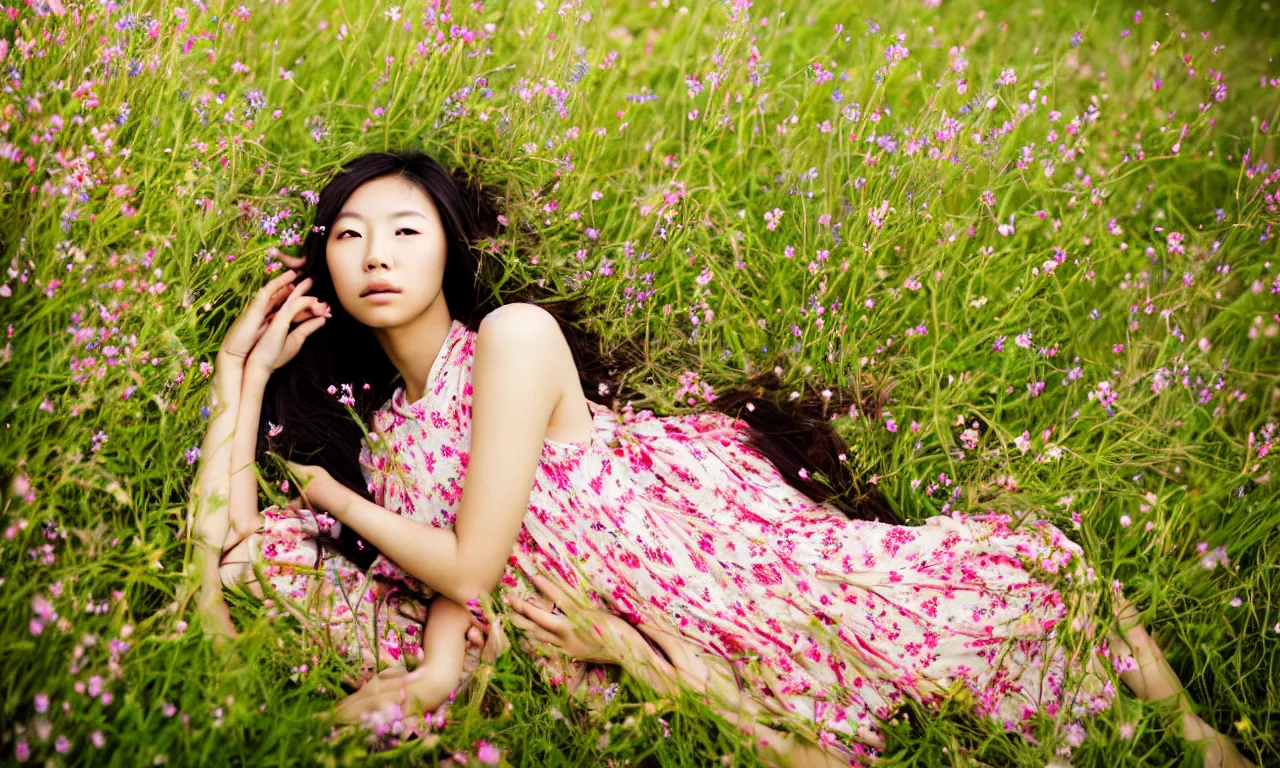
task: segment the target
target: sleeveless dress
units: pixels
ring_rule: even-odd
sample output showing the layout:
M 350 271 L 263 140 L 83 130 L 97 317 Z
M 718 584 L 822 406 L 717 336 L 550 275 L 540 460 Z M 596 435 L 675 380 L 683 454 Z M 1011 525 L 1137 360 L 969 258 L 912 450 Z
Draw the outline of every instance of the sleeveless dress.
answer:
M 526 575 L 538 572 L 627 618 L 681 635 L 694 646 L 728 659 L 746 696 L 763 709 L 764 723 L 796 731 L 849 757 L 868 753 L 863 739 L 907 697 L 928 703 L 947 695 L 967 696 L 980 714 L 998 718 L 1008 730 L 1030 734 L 1032 717 L 1042 712 L 1066 727 L 1060 733 L 1082 733 L 1079 720 L 1107 708 L 1115 690 L 1109 667 L 1090 658 L 1110 655 L 1083 630 L 1082 648 L 1069 656 L 1058 635 L 1067 630 L 1070 602 L 1054 583 L 1091 580 L 1080 547 L 1043 521 L 1013 529 L 1007 516 L 952 514 L 911 527 L 850 520 L 834 507 L 818 504 L 788 484 L 768 461 L 746 445 L 747 423 L 715 411 L 660 417 L 647 410 L 618 412 L 588 400 L 594 432 L 581 444 L 545 440 L 524 520 L 499 591 L 532 592 Z M 455 319 L 429 374 L 424 396 L 411 404 L 400 387 L 378 413 L 360 460 L 379 505 L 426 524 L 451 527 L 462 492 L 469 450 L 475 333 Z M 297 565 L 322 565 L 332 589 L 319 601 L 332 637 L 365 657 L 420 658 L 422 604 L 433 592 L 380 556 L 367 575 L 319 545 L 325 536 L 309 511 L 271 507 L 261 554 L 277 589 L 300 596 L 314 590 L 315 577 Z M 535 658 L 548 681 L 571 683 L 589 699 L 607 691 L 609 669 L 543 656 L 517 631 L 518 644 Z

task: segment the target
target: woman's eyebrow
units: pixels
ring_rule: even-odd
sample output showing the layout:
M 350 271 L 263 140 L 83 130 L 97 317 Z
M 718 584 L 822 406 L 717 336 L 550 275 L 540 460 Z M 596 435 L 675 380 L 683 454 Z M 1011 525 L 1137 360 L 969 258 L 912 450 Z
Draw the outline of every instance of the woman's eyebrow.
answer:
M 424 213 L 414 210 L 404 210 L 390 214 L 389 218 L 405 216 L 415 216 L 423 218 L 427 218 Z M 339 219 L 349 217 L 357 219 L 363 222 L 364 218 L 360 214 L 353 212 L 344 212 L 335 217 L 335 222 Z

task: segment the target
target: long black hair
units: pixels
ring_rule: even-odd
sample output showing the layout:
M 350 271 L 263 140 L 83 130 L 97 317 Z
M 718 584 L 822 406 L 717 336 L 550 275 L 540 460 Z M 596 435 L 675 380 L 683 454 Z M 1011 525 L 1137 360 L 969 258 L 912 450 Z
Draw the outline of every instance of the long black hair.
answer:
M 325 257 L 327 235 L 347 199 L 365 182 L 396 175 L 419 186 L 433 201 L 442 222 L 448 249 L 441 292 L 451 316 L 475 332 L 484 316 L 503 304 L 526 301 L 540 306 L 556 317 L 575 359 L 585 398 L 610 407 L 629 393 L 622 377 L 642 360 L 642 345 L 633 337 L 606 351 L 599 336 L 585 328 L 583 296 L 562 297 L 536 283 L 509 288 L 500 284 L 504 269 L 492 243 L 502 229 L 498 217 L 504 194 L 458 170 L 449 171 L 424 151 L 404 150 L 364 154 L 348 162 L 320 192 L 312 225 L 300 249 L 304 262 L 298 278 L 313 277 L 310 294 L 329 304 L 333 316 L 307 340 L 295 358 L 271 375 L 264 394 L 256 457 L 261 463 L 270 451 L 288 460 L 320 465 L 345 486 L 373 502 L 359 463 L 364 431 L 327 387 L 350 383 L 351 407 L 367 427 L 398 385 L 398 373 L 369 328 L 350 317 L 337 298 Z M 883 392 L 858 397 L 837 390 L 826 400 L 812 389 L 789 401 L 771 370 L 749 378 L 746 386 L 719 393 L 708 407 L 743 420 L 750 426 L 748 444 L 777 468 L 787 481 L 814 501 L 833 504 L 851 518 L 897 522 L 897 517 L 877 492 L 862 490 L 839 455 L 847 449 L 832 427 L 829 414 L 842 413 L 852 405 L 875 417 Z M 336 548 L 359 566 L 368 567 L 378 551 L 344 526 Z M 518 256 L 536 242 L 536 234 L 528 231 L 508 254 Z M 276 437 L 268 437 L 268 420 L 284 428 Z

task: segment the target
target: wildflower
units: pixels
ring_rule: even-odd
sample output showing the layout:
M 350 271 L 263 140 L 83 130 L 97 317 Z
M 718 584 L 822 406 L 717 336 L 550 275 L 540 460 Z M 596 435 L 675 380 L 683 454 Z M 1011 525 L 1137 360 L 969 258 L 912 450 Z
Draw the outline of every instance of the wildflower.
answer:
M 501 752 L 498 748 L 486 741 L 482 740 L 474 743 L 474 745 L 477 749 L 477 758 L 480 763 L 487 765 L 497 765 L 501 760 Z
M 872 226 L 878 228 L 883 228 L 887 215 L 890 210 L 888 199 L 882 201 L 881 205 L 876 208 L 872 208 L 867 210 L 868 223 Z
M 1207 543 L 1201 542 L 1198 549 L 1203 556 L 1200 562 L 1201 566 L 1208 570 L 1212 570 L 1220 564 L 1225 568 L 1228 564 L 1229 560 L 1225 546 L 1221 546 L 1215 547 L 1212 551 L 1208 551 L 1208 547 Z
M 884 55 L 886 60 L 892 65 L 906 58 L 909 54 L 909 49 L 896 43 L 892 43 L 885 51 Z
M 1112 412 L 1112 407 L 1118 398 L 1118 393 L 1112 391 L 1109 381 L 1104 381 L 1097 384 L 1094 391 L 1090 392 L 1088 396 L 1092 399 L 1096 398 L 1099 402 L 1109 414 Z
M 1084 742 L 1086 735 L 1083 725 L 1078 721 L 1074 721 L 1065 728 L 1068 743 L 1074 747 L 1078 747 Z

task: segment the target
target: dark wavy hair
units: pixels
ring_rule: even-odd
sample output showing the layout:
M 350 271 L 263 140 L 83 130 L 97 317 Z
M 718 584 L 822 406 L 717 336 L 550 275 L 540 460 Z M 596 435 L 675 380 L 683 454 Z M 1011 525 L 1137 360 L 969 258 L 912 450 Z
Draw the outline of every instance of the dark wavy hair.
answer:
M 327 387 L 336 383 L 351 383 L 352 408 L 366 426 L 372 423 L 372 414 L 386 403 L 399 383 L 399 375 L 370 329 L 352 318 L 337 299 L 325 256 L 327 234 L 348 198 L 365 182 L 394 175 L 418 185 L 433 200 L 442 221 L 448 249 L 441 291 L 451 316 L 475 332 L 486 314 L 509 302 L 530 302 L 542 307 L 557 319 L 575 359 L 585 398 L 610 407 L 629 393 L 622 377 L 642 360 L 642 345 L 633 337 L 606 351 L 599 336 L 583 326 L 583 297 L 558 297 L 537 283 L 509 288 L 502 284 L 504 269 L 494 251 L 493 238 L 502 231 L 497 217 L 504 194 L 492 186 L 483 187 L 462 171 L 449 171 L 424 151 L 404 150 L 364 154 L 348 162 L 320 192 L 312 226 L 300 248 L 305 261 L 299 276 L 314 278 L 310 294 L 330 305 L 333 316 L 308 339 L 294 359 L 272 374 L 264 393 L 256 456 L 261 463 L 271 451 L 285 459 L 323 466 L 340 483 L 373 502 L 359 463 L 364 431 Z M 796 400 L 787 400 L 776 377 L 760 374 L 749 378 L 747 386 L 719 393 L 708 407 L 743 420 L 750 426 L 748 444 L 774 465 L 791 485 L 815 501 L 833 504 L 851 518 L 897 522 L 897 518 L 877 491 L 863 492 L 839 456 L 847 447 L 833 429 L 828 413 L 840 413 L 855 405 L 875 417 L 881 402 L 873 397 L 861 399 L 836 391 L 828 401 L 812 389 Z M 344 526 L 336 549 L 361 567 L 368 567 L 378 551 Z M 525 253 L 536 241 L 536 233 L 529 230 L 509 253 Z M 267 436 L 268 420 L 285 427 L 276 438 Z

